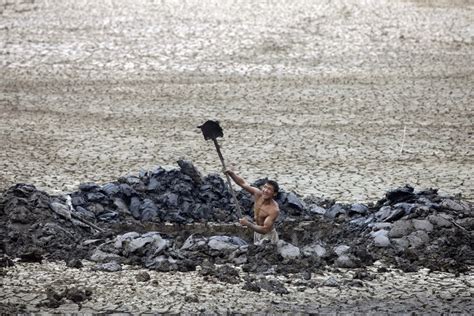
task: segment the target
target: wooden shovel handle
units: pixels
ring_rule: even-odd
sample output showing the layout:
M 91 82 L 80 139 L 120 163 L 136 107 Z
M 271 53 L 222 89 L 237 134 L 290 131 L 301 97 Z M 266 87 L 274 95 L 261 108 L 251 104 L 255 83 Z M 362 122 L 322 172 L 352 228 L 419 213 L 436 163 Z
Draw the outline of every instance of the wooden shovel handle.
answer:
M 228 174 L 226 173 L 225 173 L 228 184 L 232 195 L 236 205 L 237 213 L 237 214 L 240 219 L 242 216 L 241 206 L 240 205 L 238 201 L 235 193 L 232 187 L 231 180 Z M 224 170 L 227 170 L 224 160 L 224 159 L 220 150 L 220 147 L 216 139 L 214 137 L 213 139 L 214 144 L 216 148 L 216 149 Z

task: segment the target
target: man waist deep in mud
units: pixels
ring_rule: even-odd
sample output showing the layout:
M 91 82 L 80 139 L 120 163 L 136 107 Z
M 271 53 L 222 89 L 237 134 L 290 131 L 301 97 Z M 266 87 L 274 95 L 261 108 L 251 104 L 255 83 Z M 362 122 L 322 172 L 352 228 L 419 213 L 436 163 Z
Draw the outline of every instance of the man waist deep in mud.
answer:
M 254 231 L 254 244 L 259 244 L 264 240 L 268 240 L 273 243 L 278 242 L 278 235 L 274 226 L 276 220 L 280 213 L 278 204 L 273 198 L 278 194 L 279 186 L 275 181 L 269 180 L 265 183 L 261 190 L 248 184 L 244 179 L 231 170 L 227 170 L 223 171 L 232 178 L 234 182 L 248 192 L 254 196 L 254 212 L 255 224 L 251 222 L 245 217 L 240 219 L 239 222 L 244 226 L 248 227 Z

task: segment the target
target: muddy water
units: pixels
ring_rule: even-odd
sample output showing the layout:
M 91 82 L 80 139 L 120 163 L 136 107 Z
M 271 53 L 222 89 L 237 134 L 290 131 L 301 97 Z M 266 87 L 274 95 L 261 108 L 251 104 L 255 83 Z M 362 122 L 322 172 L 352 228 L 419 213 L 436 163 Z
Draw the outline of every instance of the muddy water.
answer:
M 20 1 L 5 0 L 0 3 L 0 133 L 1 189 L 19 182 L 32 183 L 50 192 L 76 191 L 78 183 L 87 181 L 106 182 L 125 174 L 160 165 L 173 165 L 180 156 L 191 159 L 206 173 L 219 171 L 220 164 L 212 144 L 205 142 L 195 127 L 210 118 L 220 119 L 226 137 L 221 141 L 224 155 L 250 181 L 267 176 L 274 178 L 286 189 L 305 194 L 323 195 L 345 201 L 378 199 L 388 188 L 410 183 L 418 187 L 438 187 L 449 193 L 461 193 L 470 201 L 474 198 L 472 170 L 473 158 L 473 5 L 468 1 L 300 1 L 293 3 L 282 1 L 209 1 L 205 5 L 198 1 Z

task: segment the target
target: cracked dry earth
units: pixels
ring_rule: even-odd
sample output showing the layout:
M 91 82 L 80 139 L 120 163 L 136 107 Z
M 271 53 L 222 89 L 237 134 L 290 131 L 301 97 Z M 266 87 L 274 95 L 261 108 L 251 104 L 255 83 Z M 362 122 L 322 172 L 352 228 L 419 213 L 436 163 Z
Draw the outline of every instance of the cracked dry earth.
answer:
M 223 283 L 213 279 L 205 279 L 197 272 L 177 273 L 164 273 L 149 271 L 150 281 L 137 281 L 137 275 L 146 270 L 131 266 L 125 266 L 123 271 L 111 273 L 91 270 L 93 263 L 84 262 L 84 269 L 67 268 L 63 263 L 20 264 L 8 270 L 5 281 L 5 291 L 0 295 L 2 304 L 19 308 L 24 312 L 34 312 L 55 313 L 57 309 L 35 307 L 46 299 L 46 288 L 64 289 L 68 287 L 88 288 L 92 293 L 89 299 L 77 304 L 71 301 L 60 306 L 61 313 L 128 313 L 139 314 L 192 312 L 213 313 L 242 312 L 247 313 L 258 311 L 262 313 L 304 313 L 317 312 L 325 314 L 348 313 L 374 314 L 383 313 L 463 313 L 468 314 L 474 310 L 474 271 L 456 277 L 451 273 L 431 272 L 424 268 L 416 273 L 406 274 L 398 270 L 389 270 L 380 274 L 375 271 L 381 266 L 377 263 L 367 271 L 374 279 L 354 281 L 355 270 L 324 271 L 308 280 L 297 274 L 285 276 L 260 276 L 281 281 L 290 293 L 281 295 L 265 291 L 258 293 L 242 289 L 246 273 L 240 272 L 241 282 L 234 284 Z
M 20 182 L 31 183 L 48 192 L 71 192 L 83 181 L 109 182 L 125 174 L 160 165 L 174 165 L 179 156 L 191 159 L 205 174 L 220 171 L 220 164 L 212 143 L 206 143 L 196 127 L 208 119 L 220 119 L 226 137 L 221 142 L 225 159 L 236 164 L 242 175 L 252 180 L 268 176 L 277 180 L 287 189 L 306 195 L 312 193 L 350 202 L 378 199 L 387 189 L 408 183 L 423 187 L 436 187 L 451 194 L 460 193 L 469 200 L 473 199 L 473 39 L 473 5 L 471 1 L 299 1 L 295 3 L 283 1 L 212 1 L 205 5 L 197 1 L 67 1 L 3 0 L 0 9 L 0 133 L 1 189 Z
M 284 188 L 304 195 L 315 194 L 350 202 L 377 200 L 387 189 L 409 183 L 418 187 L 436 187 L 450 194 L 461 193 L 466 200 L 474 200 L 473 165 L 473 5 L 471 1 L 348 0 L 318 1 L 208 1 L 179 1 L 1 0 L 0 13 L 0 190 L 23 181 L 53 194 L 75 191 L 79 182 L 105 183 L 120 176 L 158 165 L 174 165 L 180 156 L 193 161 L 204 174 L 220 171 L 220 164 L 212 144 L 205 142 L 196 126 L 211 118 L 219 119 L 226 135 L 221 143 L 226 160 L 235 163 L 241 174 L 251 181 L 267 176 L 278 180 Z M 448 274 L 419 272 L 415 274 L 385 273 L 359 287 L 314 287 L 299 292 L 296 277 L 288 278 L 290 295 L 242 291 L 241 286 L 205 281 L 194 273 L 161 274 L 150 271 L 152 282 L 139 284 L 134 279 L 135 268 L 114 274 L 68 269 L 60 263 L 19 264 L 4 274 L 1 303 L 26 304 L 27 310 L 35 310 L 34 303 L 45 295 L 45 288 L 52 283 L 88 285 L 96 288 L 91 300 L 83 304 L 82 311 L 170 311 L 253 311 L 286 312 L 290 311 L 433 312 L 473 312 L 472 272 L 457 277 Z M 50 312 L 76 311 L 80 306 L 68 304 Z M 187 291 L 195 292 L 198 302 L 185 301 Z M 335 278 L 349 278 L 354 271 L 344 271 Z M 313 276 L 318 281 L 329 278 L 329 272 Z

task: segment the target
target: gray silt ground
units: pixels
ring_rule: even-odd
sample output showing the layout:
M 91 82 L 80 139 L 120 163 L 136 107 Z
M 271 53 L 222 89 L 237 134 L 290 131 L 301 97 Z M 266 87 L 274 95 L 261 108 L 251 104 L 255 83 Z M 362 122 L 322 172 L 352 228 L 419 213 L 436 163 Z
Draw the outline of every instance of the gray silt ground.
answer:
M 469 200 L 473 200 L 473 90 L 473 3 L 468 1 L 300 1 L 293 3 L 282 1 L 212 1 L 204 5 L 199 1 L 22 1 L 2 0 L 0 4 L 0 159 L 1 163 L 0 184 L 3 189 L 19 182 L 32 183 L 50 192 L 74 191 L 79 183 L 87 181 L 106 182 L 128 173 L 151 168 L 156 165 L 174 165 L 179 156 L 191 159 L 205 173 L 219 171 L 220 163 L 211 143 L 205 143 L 195 126 L 211 118 L 220 119 L 226 137 L 221 141 L 224 155 L 250 181 L 267 176 L 277 179 L 286 189 L 305 194 L 323 195 L 345 201 L 377 199 L 389 188 L 409 183 L 421 187 L 438 187 L 449 193 L 461 193 Z

